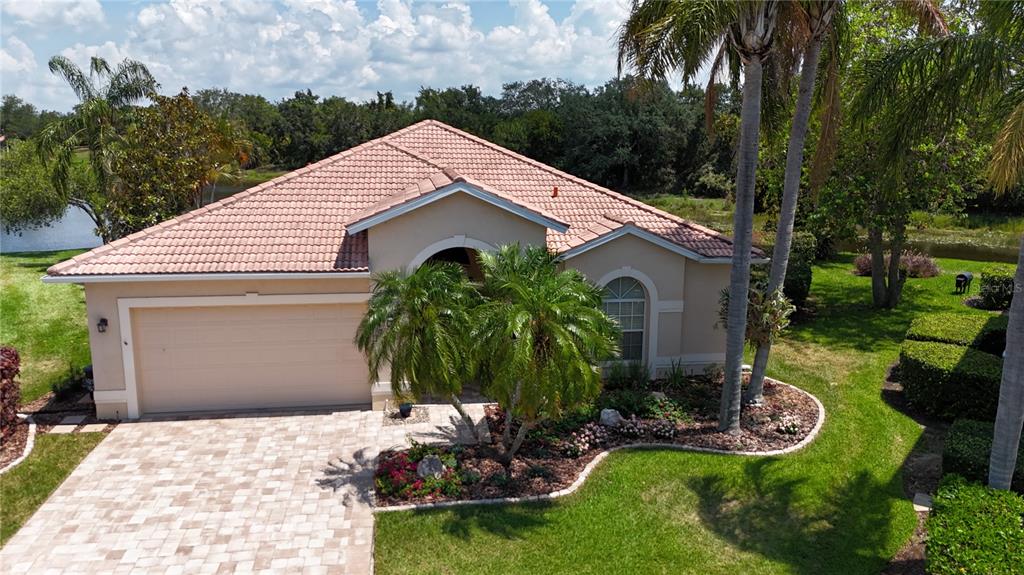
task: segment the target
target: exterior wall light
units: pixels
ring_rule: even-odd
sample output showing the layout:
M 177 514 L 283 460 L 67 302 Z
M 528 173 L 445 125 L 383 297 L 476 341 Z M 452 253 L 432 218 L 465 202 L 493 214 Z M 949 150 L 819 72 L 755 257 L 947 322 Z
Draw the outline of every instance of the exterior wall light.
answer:
M 108 320 L 105 318 L 100 318 L 96 325 L 97 331 L 100 333 L 105 333 L 108 325 Z

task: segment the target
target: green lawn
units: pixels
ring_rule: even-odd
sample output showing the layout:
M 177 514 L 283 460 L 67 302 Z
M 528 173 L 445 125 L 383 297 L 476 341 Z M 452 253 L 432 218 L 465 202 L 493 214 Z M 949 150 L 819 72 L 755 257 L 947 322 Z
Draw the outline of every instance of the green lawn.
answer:
M 0 255 L 0 342 L 15 346 L 21 354 L 21 365 L 22 402 L 29 402 L 48 392 L 52 383 L 66 376 L 70 366 L 83 367 L 90 363 L 84 294 L 82 286 L 71 284 L 44 284 L 40 280 L 49 266 L 79 254 L 81 250 L 57 252 L 8 254 Z
M 32 453 L 16 467 L 0 477 L 0 545 L 4 544 L 24 523 L 96 445 L 105 437 L 105 433 L 80 433 L 76 434 L 45 434 L 38 436 Z
M 884 403 L 879 392 L 886 368 L 897 358 L 901 340 L 914 314 L 932 311 L 984 313 L 964 307 L 952 293 L 952 272 L 981 269 L 985 263 L 940 259 L 945 274 L 937 278 L 909 280 L 900 309 L 888 312 L 871 309 L 869 280 L 850 274 L 852 255 L 835 262 L 816 267 L 812 293 L 820 306 L 815 321 L 793 326 L 775 350 L 769 374 L 811 391 L 823 401 L 828 414 L 821 436 L 806 450 L 784 457 L 753 458 L 658 451 L 617 452 L 600 465 L 579 493 L 551 504 L 469 507 L 443 511 L 391 513 L 378 515 L 375 544 L 377 573 L 789 573 L 810 575 L 824 573 L 876 574 L 912 533 L 917 519 L 902 491 L 901 466 L 922 433 L 918 425 Z

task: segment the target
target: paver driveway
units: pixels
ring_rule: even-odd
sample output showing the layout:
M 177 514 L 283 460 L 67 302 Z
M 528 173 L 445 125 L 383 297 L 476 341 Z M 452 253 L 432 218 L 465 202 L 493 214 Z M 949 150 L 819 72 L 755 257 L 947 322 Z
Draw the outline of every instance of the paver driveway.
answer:
M 410 433 L 422 440 L 466 433 L 449 424 L 455 411 L 446 406 L 431 406 L 430 421 L 413 425 L 385 425 L 382 412 L 361 411 L 234 416 L 129 423 L 117 426 L 0 551 L 0 565 L 5 573 L 222 573 L 259 571 L 297 573 L 370 573 L 372 569 L 373 519 L 369 501 L 374 460 L 379 450 L 405 443 Z M 483 406 L 471 405 L 471 414 L 479 421 Z

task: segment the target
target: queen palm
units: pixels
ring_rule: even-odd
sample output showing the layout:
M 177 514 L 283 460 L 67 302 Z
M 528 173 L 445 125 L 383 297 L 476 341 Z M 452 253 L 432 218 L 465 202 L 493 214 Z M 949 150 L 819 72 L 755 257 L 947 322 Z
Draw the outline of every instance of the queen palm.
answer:
M 973 30 L 944 37 L 914 40 L 898 45 L 866 66 L 861 88 L 853 104 L 854 115 L 864 118 L 881 115 L 885 128 L 884 150 L 895 166 L 900 166 L 912 144 L 923 134 L 951 124 L 953 119 L 981 111 L 989 118 L 995 133 L 987 175 L 994 189 L 1001 193 L 1024 183 L 1024 77 L 1021 66 L 1024 62 L 1024 2 L 987 1 L 980 4 L 977 12 L 978 24 Z M 1009 489 L 1024 425 L 1024 264 L 1024 240 L 1023 236 L 1015 279 L 1015 293 L 1009 314 L 1009 325 L 989 472 L 989 485 L 995 488 Z
M 729 44 L 742 65 L 744 74 L 737 167 L 732 266 L 730 276 L 725 375 L 719 418 L 719 431 L 740 434 L 741 383 L 750 273 L 755 180 L 758 157 L 763 71 L 772 46 L 779 4 L 775 0 L 715 1 L 686 1 L 634 0 L 630 16 L 621 28 L 619 36 L 619 64 L 633 68 L 643 77 L 660 79 L 675 71 L 681 71 L 686 83 L 717 53 L 715 67 L 719 67 L 726 52 L 721 47 Z
M 392 388 L 396 397 L 441 396 L 452 404 L 471 431 L 476 425 L 465 411 L 458 397 L 473 374 L 472 344 L 469 337 L 471 328 L 470 313 L 477 300 L 477 293 L 460 266 L 452 263 L 427 262 L 411 274 L 389 271 L 375 275 L 373 291 L 366 312 L 357 329 L 355 344 L 367 357 L 371 382 L 378 382 L 384 370 L 389 369 Z
M 49 71 L 63 78 L 79 98 L 79 103 L 72 114 L 53 121 L 40 132 L 37 142 L 38 150 L 45 160 L 53 164 L 52 177 L 55 189 L 71 204 L 83 209 L 96 224 L 98 232 L 105 242 L 117 239 L 118 234 L 104 212 L 104 199 L 113 194 L 114 180 L 111 167 L 113 151 L 119 141 L 123 115 L 128 112 L 133 104 L 155 92 L 157 84 L 145 65 L 137 61 L 126 59 L 113 68 L 105 59 L 93 56 L 87 73 L 64 56 L 54 56 L 49 62 Z M 95 188 L 78 189 L 74 184 L 73 167 L 75 152 L 86 149 Z
M 500 459 L 508 470 L 528 431 L 543 419 L 557 417 L 564 411 L 592 400 L 600 391 L 600 362 L 617 354 L 618 328 L 601 309 L 602 290 L 591 284 L 575 269 L 559 271 L 556 257 L 542 246 L 524 248 L 514 244 L 501 247 L 497 252 L 480 254 L 480 262 L 484 278 L 482 288 L 484 302 L 476 308 L 473 340 L 479 353 L 479 365 L 489 374 L 488 393 L 498 401 L 506 415 Z M 513 420 L 520 422 L 516 435 L 512 435 Z

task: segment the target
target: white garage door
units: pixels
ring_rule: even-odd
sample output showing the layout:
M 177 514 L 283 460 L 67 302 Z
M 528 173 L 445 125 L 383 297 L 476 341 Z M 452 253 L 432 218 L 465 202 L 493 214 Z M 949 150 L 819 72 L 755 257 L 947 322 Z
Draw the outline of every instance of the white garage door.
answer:
M 148 413 L 363 404 L 371 402 L 366 361 L 352 342 L 366 304 L 318 304 L 205 307 L 138 308 L 131 311 L 137 383 L 141 412 Z

